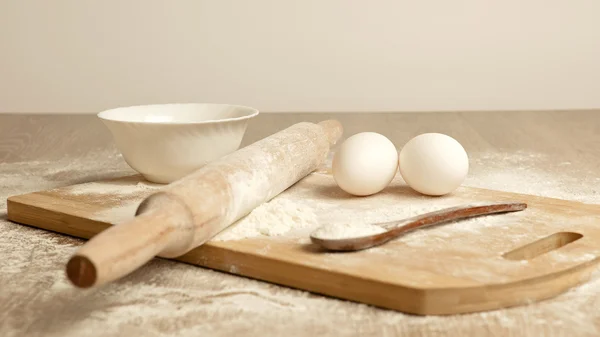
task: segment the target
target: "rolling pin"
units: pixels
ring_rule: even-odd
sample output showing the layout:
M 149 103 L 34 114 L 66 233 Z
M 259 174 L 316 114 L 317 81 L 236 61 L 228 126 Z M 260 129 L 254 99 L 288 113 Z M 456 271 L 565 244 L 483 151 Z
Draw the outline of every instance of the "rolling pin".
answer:
M 326 157 L 330 149 L 341 137 L 343 129 L 339 121 L 327 120 L 317 124 L 306 122 L 298 123 L 210 163 L 145 198 L 140 204 L 133 219 L 105 230 L 92 238 L 75 252 L 66 265 L 66 275 L 76 287 L 87 288 L 104 284 L 120 278 L 135 270 L 156 256 L 167 258 L 178 257 L 210 240 L 215 235 L 241 218 L 263 203 L 270 200 L 319 167 Z

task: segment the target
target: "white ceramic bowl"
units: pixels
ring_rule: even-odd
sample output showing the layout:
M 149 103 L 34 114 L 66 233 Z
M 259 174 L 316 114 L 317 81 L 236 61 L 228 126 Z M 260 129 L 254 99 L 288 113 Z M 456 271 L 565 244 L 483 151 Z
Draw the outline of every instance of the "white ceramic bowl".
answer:
M 141 174 L 149 181 L 164 184 L 172 182 L 194 171 L 207 163 L 224 156 L 238 149 L 240 145 L 250 119 L 258 115 L 258 110 L 249 107 L 221 104 L 159 104 L 151 105 L 124 107 L 103 111 L 97 115 L 112 133 L 117 147 L 123 156 L 128 165 Z

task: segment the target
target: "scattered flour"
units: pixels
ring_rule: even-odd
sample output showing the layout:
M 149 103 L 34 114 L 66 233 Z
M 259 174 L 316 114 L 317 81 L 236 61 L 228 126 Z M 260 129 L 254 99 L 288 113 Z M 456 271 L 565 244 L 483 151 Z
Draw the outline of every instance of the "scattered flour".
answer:
M 585 262 L 593 260 L 597 258 L 596 254 L 589 253 L 579 254 L 570 254 L 564 253 L 560 251 L 552 251 L 545 254 L 551 256 L 553 261 L 564 262 Z
M 94 219 L 105 222 L 114 224 L 118 224 L 133 219 L 141 200 L 139 202 L 131 201 L 125 203 L 119 206 L 113 207 L 93 214 Z
M 512 153 L 470 153 L 470 171 L 464 184 L 466 186 L 477 187 L 489 189 L 576 201 L 593 204 L 600 204 L 600 176 L 597 175 L 597 167 L 583 166 L 567 161 L 558 161 L 555 157 L 541 153 L 522 151 L 517 151 Z
M 318 185 L 322 183 L 331 186 L 331 176 L 315 173 L 306 178 L 312 183 L 302 182 L 255 209 L 246 217 L 233 224 L 213 238 L 214 241 L 225 241 L 264 236 L 289 236 L 306 238 L 314 231 L 321 227 L 328 227 L 327 232 L 334 236 L 344 237 L 352 237 L 385 230 L 372 224 L 401 220 L 414 216 L 452 206 L 456 206 L 463 203 L 460 199 L 452 198 L 434 198 L 426 196 L 420 196 L 412 194 L 407 199 L 406 190 L 399 192 L 382 193 L 372 197 L 344 199 L 344 192 L 336 188 L 326 194 L 319 192 L 315 192 L 314 184 Z M 113 211 L 112 214 L 128 212 L 126 208 Z
M 345 239 L 366 236 L 382 233 L 386 231 L 385 229 L 376 225 L 370 224 L 355 224 L 355 225 L 344 223 L 338 223 L 336 224 L 326 225 L 316 230 L 312 235 L 317 238 L 329 240 L 341 239 Z
M 50 335 L 96 336 L 99 330 L 105 335 L 116 335 L 125 331 L 137 333 L 142 325 L 147 335 L 205 335 L 226 336 L 254 329 L 259 316 L 287 324 L 269 324 L 269 332 L 274 335 L 288 334 L 290 326 L 311 327 L 307 333 L 330 330 L 334 325 L 339 336 L 380 334 L 385 335 L 489 335 L 491 331 L 498 335 L 598 336 L 600 274 L 595 272 L 590 281 L 555 298 L 528 306 L 455 316 L 412 316 L 397 312 L 325 297 L 246 278 L 233 277 L 201 268 L 191 268 L 187 265 L 159 259 L 149 262 L 142 270 L 119 282 L 112 283 L 93 292 L 82 292 L 72 288 L 64 276 L 64 263 L 79 245 L 80 241 L 0 220 L 0 247 L 5 258 L 0 267 L 0 283 L 6 288 L 0 295 L 4 330 L 35 333 L 41 331 Z M 535 153 L 515 153 L 471 154 L 473 168 L 465 185 L 575 200 L 591 203 L 600 203 L 600 178 L 593 171 L 588 175 L 575 174 L 577 164 L 556 163 L 556 171 L 542 171 L 543 163 L 554 159 Z M 6 211 L 7 196 L 133 173 L 115 153 L 94 152 L 81 159 L 68 159 L 52 162 L 0 163 L 0 211 Z M 363 213 L 368 220 L 411 216 L 430 207 L 423 201 L 420 206 L 390 208 L 382 212 L 367 211 Z M 417 231 L 401 239 L 404 243 L 419 244 L 425 239 L 449 240 L 450 228 L 440 227 L 433 231 Z M 472 222 L 466 221 L 451 225 L 452 229 L 461 231 L 460 235 L 476 234 Z M 482 224 L 502 228 L 501 217 L 491 217 Z M 337 216 L 327 215 L 317 220 L 335 219 L 349 210 L 337 210 Z M 113 214 L 129 214 L 125 205 L 112 210 Z M 318 207 L 336 210 L 324 201 Z M 347 324 L 347 317 L 353 317 L 353 324 Z M 592 255 L 584 254 L 580 258 L 591 259 Z M 380 253 L 383 249 L 375 249 L 368 252 Z M 199 321 L 197 317 L 209 317 Z
M 332 226 L 330 230 L 336 229 L 339 235 L 353 236 L 352 232 L 370 224 L 398 220 L 460 204 L 463 201 L 450 198 L 436 198 L 412 196 L 410 203 L 402 202 L 407 197 L 402 195 L 403 191 L 379 194 L 375 203 L 355 200 L 345 200 L 342 206 L 336 201 L 344 197 L 344 193 L 335 189 L 317 195 L 308 193 L 286 192 L 254 210 L 248 215 L 224 230 L 213 239 L 218 241 L 233 240 L 261 236 L 281 236 L 304 229 L 303 239 L 307 238 L 309 233 L 323 225 Z M 581 183 L 581 174 L 576 178 L 566 173 L 574 173 L 577 168 L 575 164 L 561 162 L 557 165 L 546 165 L 554 159 L 538 153 L 516 152 L 511 154 L 497 153 L 485 153 L 471 154 L 472 169 L 464 185 L 522 193 L 569 199 L 592 203 L 600 203 L 600 194 L 590 186 L 598 185 L 600 178 L 589 174 L 586 182 Z M 103 153 L 81 158 L 56 162 L 16 163 L 0 165 L 0 182 L 5 182 L 6 192 L 11 193 L 10 184 L 18 181 L 21 189 L 38 190 L 60 186 L 60 178 L 77 172 L 76 179 L 93 180 L 99 171 L 108 172 L 109 176 L 123 172 L 122 158 L 118 155 Z M 99 198 L 109 197 L 114 199 L 116 206 L 94 215 L 98 220 L 115 223 L 126 221 L 133 217 L 141 196 L 162 186 L 147 182 L 119 184 L 91 182 L 69 189 L 71 195 L 87 195 Z M 450 237 L 457 231 L 475 232 L 487 225 L 497 225 L 495 217 L 485 220 L 464 221 L 431 231 L 423 232 L 418 231 L 400 239 L 410 245 L 429 244 L 431 240 L 441 240 L 443 236 Z M 100 163 L 99 156 L 111 159 L 88 170 L 84 163 L 89 160 Z M 329 171 L 332 152 L 326 162 L 316 175 Z M 553 167 L 557 172 L 545 171 L 539 167 Z M 14 180 L 25 175 L 30 177 L 25 180 Z
M 131 184 L 119 182 L 93 182 L 74 186 L 66 190 L 70 195 L 89 195 L 93 194 L 108 195 L 114 195 L 116 194 L 120 196 L 138 193 L 141 191 L 156 190 L 160 189 L 164 185 L 151 183 L 144 181 L 140 181 L 135 184 Z
M 67 156 L 50 161 L 29 161 L 5 163 L 0 162 L 0 209 L 6 208 L 6 198 L 13 195 L 29 193 L 37 191 L 48 190 L 74 184 L 131 175 L 136 173 L 124 162 L 122 156 L 114 150 L 104 150 L 100 151 L 90 151 L 80 157 L 71 157 Z

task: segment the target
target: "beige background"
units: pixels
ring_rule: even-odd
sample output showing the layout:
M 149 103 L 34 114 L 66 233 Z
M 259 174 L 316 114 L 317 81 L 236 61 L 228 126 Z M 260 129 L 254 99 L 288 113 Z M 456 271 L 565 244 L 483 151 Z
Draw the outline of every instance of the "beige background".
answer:
M 381 0 L 364 1 L 332 0 L 223 0 L 155 1 L 0 0 L 0 112 L 91 112 L 122 105 L 171 102 L 223 102 L 250 105 L 265 111 L 384 111 L 560 109 L 600 108 L 600 0 L 527 0 L 484 1 L 480 0 L 435 1 Z

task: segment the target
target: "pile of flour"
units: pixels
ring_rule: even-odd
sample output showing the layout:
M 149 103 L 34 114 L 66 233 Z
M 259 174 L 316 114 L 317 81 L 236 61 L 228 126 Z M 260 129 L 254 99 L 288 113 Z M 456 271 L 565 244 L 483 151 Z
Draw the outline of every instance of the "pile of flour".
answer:
M 320 239 L 332 240 L 333 239 L 342 239 L 353 238 L 372 235 L 382 233 L 386 231 L 385 229 L 379 226 L 371 224 L 358 224 L 340 223 L 328 225 L 318 228 L 312 235 Z
M 245 238 L 260 236 L 277 236 L 285 234 L 293 230 L 312 228 L 318 224 L 316 215 L 312 209 L 304 205 L 285 198 L 276 198 L 268 202 L 263 204 L 255 209 L 247 216 L 241 219 L 217 235 L 213 240 L 218 241 L 237 240 Z

